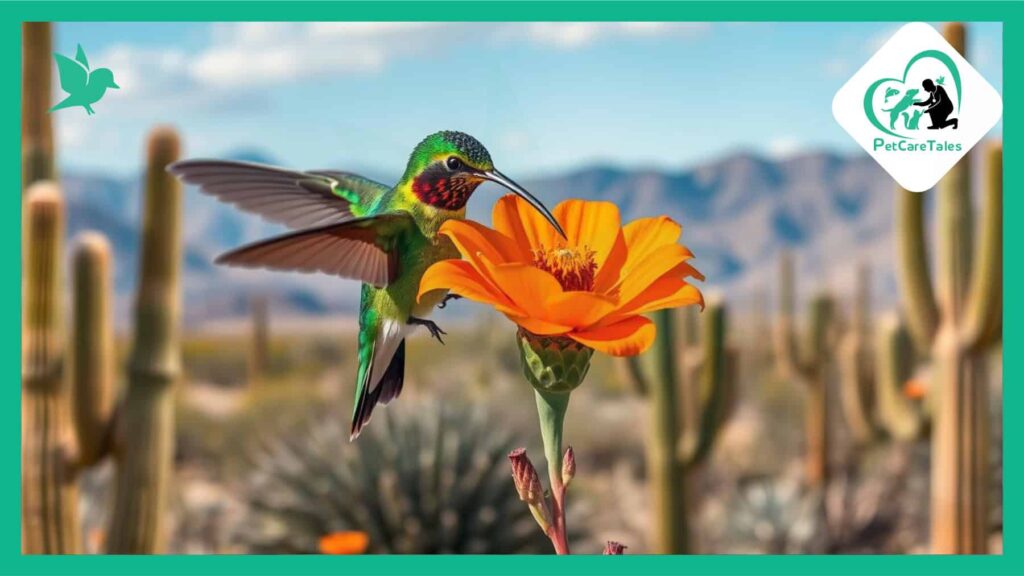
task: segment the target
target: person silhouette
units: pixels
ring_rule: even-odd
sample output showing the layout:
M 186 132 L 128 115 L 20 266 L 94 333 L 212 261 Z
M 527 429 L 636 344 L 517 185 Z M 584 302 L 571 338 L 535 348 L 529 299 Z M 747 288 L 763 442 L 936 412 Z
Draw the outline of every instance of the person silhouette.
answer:
M 927 100 L 913 103 L 916 106 L 927 106 L 924 111 L 929 114 L 931 121 L 931 125 L 927 129 L 942 129 L 950 126 L 954 129 L 958 129 L 958 118 L 949 118 L 949 115 L 954 111 L 953 105 L 949 98 L 947 93 L 942 85 L 937 85 L 930 79 L 925 79 L 921 86 L 930 94 Z

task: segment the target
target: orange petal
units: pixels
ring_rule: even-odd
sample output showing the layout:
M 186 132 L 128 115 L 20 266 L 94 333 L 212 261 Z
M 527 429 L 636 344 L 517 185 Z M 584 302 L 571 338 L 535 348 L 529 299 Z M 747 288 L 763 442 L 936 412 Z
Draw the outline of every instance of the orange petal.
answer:
M 557 280 L 550 274 L 531 265 L 521 264 L 493 264 L 485 258 L 483 262 L 489 275 L 498 287 L 521 312 L 520 316 L 526 316 L 554 323 L 550 317 L 545 303 L 550 295 L 560 293 L 562 289 Z M 571 325 L 565 325 L 566 332 L 570 329 Z
M 686 279 L 693 276 L 703 281 L 704 277 L 688 263 L 682 262 L 656 280 L 646 289 L 629 301 L 620 300 L 619 309 L 611 316 L 619 317 L 651 311 L 670 306 L 660 306 L 653 308 L 646 307 L 650 304 L 665 299 L 674 300 L 678 297 L 682 297 L 676 294 L 686 286 L 690 286 Z M 699 302 L 684 302 L 676 305 L 684 305 L 694 303 L 699 303 L 703 309 L 703 297 L 701 296 Z
M 506 315 L 510 320 L 525 329 L 537 335 L 560 335 L 568 332 L 572 329 L 569 327 L 526 316 Z
M 692 257 L 692 253 L 683 246 L 676 244 L 669 244 L 652 251 L 641 261 L 632 263 L 628 261 L 623 270 L 619 288 L 619 301 L 623 303 L 629 303 L 660 278 L 671 272 L 678 266 Z
M 617 233 L 621 226 L 619 209 L 614 203 L 603 201 L 589 201 L 570 199 L 560 203 L 553 209 L 553 214 L 562 226 L 568 237 L 564 240 L 557 238 L 555 242 L 564 243 L 571 247 L 587 247 L 595 252 L 595 260 L 600 268 L 607 259 L 618 237 Z
M 671 308 L 697 304 L 703 309 L 704 305 L 703 296 L 699 289 L 678 277 L 666 276 L 659 279 L 630 303 L 609 316 L 606 321 L 615 321 L 632 315 L 641 314 L 667 308 Z
M 418 302 L 426 292 L 442 289 L 446 289 L 474 301 L 491 305 L 501 312 L 520 315 L 523 313 L 513 302 L 497 289 L 469 262 L 461 260 L 445 260 L 433 264 L 424 274 L 421 280 L 417 297 Z
M 616 232 L 614 241 L 608 256 L 605 260 L 599 267 L 595 276 L 594 287 L 594 292 L 601 293 L 607 293 L 617 284 L 620 279 L 622 268 L 625 263 L 628 256 L 628 247 L 622 230 L 621 229 Z
M 682 230 L 680 225 L 667 216 L 647 218 L 639 219 L 629 223 L 623 229 L 626 244 L 628 248 L 627 267 L 641 261 L 649 256 L 654 251 L 665 245 L 674 244 L 678 241 Z
M 621 321 L 608 325 L 570 333 L 569 337 L 600 352 L 615 356 L 633 356 L 641 353 L 648 349 L 655 339 L 656 329 L 652 321 L 642 316 L 632 316 Z
M 546 315 L 547 319 L 558 324 L 580 328 L 586 328 L 599 322 L 615 310 L 617 302 L 605 296 L 588 292 L 575 291 L 551 293 L 545 302 Z
M 509 194 L 498 200 L 494 207 L 492 215 L 492 222 L 495 230 L 511 239 L 520 249 L 529 250 L 545 246 L 550 247 L 555 245 L 556 239 L 561 239 L 558 233 L 550 223 L 526 201 L 513 194 Z
M 524 252 L 512 239 L 505 235 L 471 220 L 456 220 L 452 219 L 445 222 L 439 230 L 439 234 L 446 236 L 453 242 L 463 257 L 472 261 L 481 253 L 492 262 L 497 263 L 522 261 Z

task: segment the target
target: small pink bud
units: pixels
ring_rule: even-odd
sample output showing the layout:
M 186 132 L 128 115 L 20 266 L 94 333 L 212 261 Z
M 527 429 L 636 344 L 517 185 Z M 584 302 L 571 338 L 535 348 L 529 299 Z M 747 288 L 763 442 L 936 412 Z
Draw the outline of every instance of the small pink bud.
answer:
M 543 501 L 543 489 L 538 475 L 533 465 L 527 456 L 525 448 L 518 448 L 509 453 L 508 457 L 512 468 L 512 474 L 517 491 L 521 500 L 532 505 L 537 505 Z
M 624 551 L 627 547 L 622 544 L 618 542 L 612 541 L 607 541 L 605 548 L 602 555 L 623 555 Z
M 568 486 L 568 485 L 575 475 L 576 471 L 576 465 L 574 452 L 571 446 L 569 446 L 564 454 L 562 462 L 562 471 L 561 473 L 563 485 Z

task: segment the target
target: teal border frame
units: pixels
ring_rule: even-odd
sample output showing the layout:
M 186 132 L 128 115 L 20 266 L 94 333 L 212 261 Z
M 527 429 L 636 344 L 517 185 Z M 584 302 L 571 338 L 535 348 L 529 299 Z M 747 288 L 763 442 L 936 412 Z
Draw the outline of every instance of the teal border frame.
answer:
M 11 574 L 194 574 L 376 574 L 487 574 L 491 576 L 554 573 L 609 574 L 834 574 L 927 574 L 933 576 L 960 574 L 1024 574 L 1024 553 L 1017 549 L 1016 529 L 1021 518 L 1021 501 L 1011 489 L 1004 492 L 1004 554 L 980 557 L 908 556 L 549 556 L 255 556 L 61 557 L 21 556 L 20 548 L 20 397 L 11 381 L 0 406 L 1 461 L 6 463 L 0 482 L 0 572 Z M 403 1 L 387 2 L 277 1 L 179 1 L 139 2 L 107 1 L 12 2 L 0 4 L 0 61 L 7 70 L 21 70 L 20 23 L 27 20 L 78 21 L 296 21 L 300 20 L 399 21 L 434 20 L 465 21 L 884 21 L 1003 21 L 1004 70 L 1024 70 L 1024 3 L 989 1 L 936 1 L 874 0 L 814 3 L 797 1 L 665 2 L 590 1 L 516 2 Z M 2 174 L 8 190 L 0 199 L 0 257 L 10 271 L 20 268 L 20 94 L 13 81 L 0 95 L 3 111 L 0 127 L 5 135 Z M 11 275 L 0 287 L 4 303 L 0 308 L 0 365 L 20 372 L 20 283 Z M 1004 322 L 1004 382 L 1021 381 L 1023 361 L 1022 334 L 1012 322 Z M 1005 190 L 1019 190 L 1024 179 L 1024 154 L 1012 143 L 1005 147 Z M 1021 461 L 1004 448 L 1004 486 L 1015 486 L 1020 476 Z M 1021 447 L 1024 420 L 1004 419 L 1004 444 Z M 1022 76 L 1004 73 L 1004 102 L 1021 101 Z M 1024 236 L 1024 227 L 1004 226 L 1005 253 L 1012 259 Z M 1011 193 L 1004 197 L 1005 220 L 1024 215 L 1024 197 Z M 1004 263 L 1004 289 L 1007 294 L 1020 293 L 1012 286 L 1022 287 L 1022 273 Z M 1024 134 L 1014 106 L 1005 107 L 1004 134 Z M 1004 404 L 1011 413 L 1021 409 L 1021 397 L 1013 385 L 1004 387 Z M 1003 317 L 1024 319 L 1024 305 L 1007 297 Z

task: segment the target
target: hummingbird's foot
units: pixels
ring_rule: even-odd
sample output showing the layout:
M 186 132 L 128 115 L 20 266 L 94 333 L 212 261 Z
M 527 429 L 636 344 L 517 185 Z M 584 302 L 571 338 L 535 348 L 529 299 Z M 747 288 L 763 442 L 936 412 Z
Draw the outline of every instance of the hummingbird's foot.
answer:
M 454 300 L 462 299 L 463 296 L 456 294 L 447 294 L 443 299 L 441 303 L 437 305 L 437 309 L 442 309 L 446 307 L 449 301 Z
M 410 316 L 407 322 L 410 325 L 417 325 L 424 326 L 429 330 L 432 337 L 436 339 L 442 344 L 445 344 L 441 336 L 448 334 L 440 328 L 437 324 L 432 321 L 420 318 L 412 317 Z

